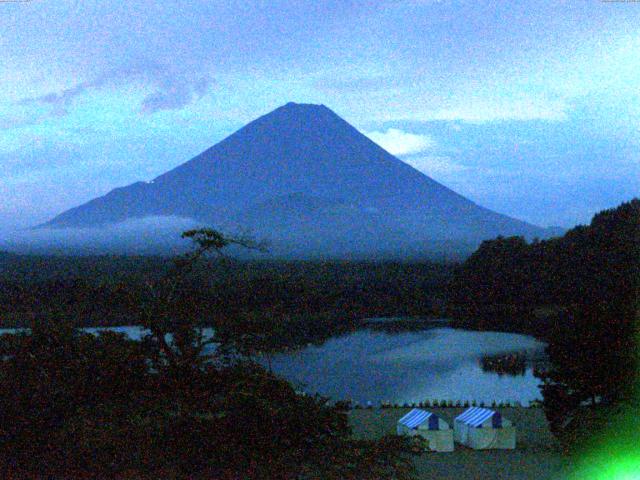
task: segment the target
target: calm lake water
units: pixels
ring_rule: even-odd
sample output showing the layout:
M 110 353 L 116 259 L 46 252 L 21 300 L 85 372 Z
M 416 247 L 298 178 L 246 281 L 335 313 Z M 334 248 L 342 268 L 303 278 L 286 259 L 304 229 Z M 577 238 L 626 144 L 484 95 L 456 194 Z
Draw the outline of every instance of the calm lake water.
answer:
M 538 388 L 539 380 L 533 376 L 532 369 L 535 362 L 543 358 L 544 344 L 529 336 L 505 333 L 468 331 L 439 325 L 424 326 L 412 331 L 396 331 L 384 328 L 384 323 L 329 340 L 319 346 L 311 345 L 296 351 L 271 355 L 271 364 L 274 372 L 289 380 L 308 393 L 317 393 L 335 399 L 350 399 L 364 405 L 369 401 L 376 405 L 381 401 L 409 403 L 427 400 L 474 400 L 489 403 L 493 401 L 515 401 L 525 405 L 533 400 L 541 398 Z M 493 357 L 519 352 L 523 363 L 517 374 L 494 373 L 482 367 L 482 358 L 489 356 Z M 109 329 L 125 333 L 133 339 L 139 339 L 144 332 L 139 326 L 123 326 Z M 0 333 L 10 333 L 12 329 L 0 329 Z M 90 333 L 102 328 L 89 328 Z
M 374 405 L 382 401 L 409 403 L 435 399 L 481 401 L 514 401 L 527 405 L 530 401 L 541 398 L 538 386 L 540 382 L 533 375 L 533 363 L 543 358 L 544 344 L 529 336 L 505 333 L 467 331 L 445 327 L 433 327 L 421 331 L 401 332 L 390 332 L 368 329 L 330 340 L 320 346 L 310 346 L 294 352 L 274 355 L 271 362 L 274 371 L 293 382 L 309 393 L 316 393 L 336 399 L 350 399 L 364 405 L 370 400 Z M 481 365 L 482 358 L 488 355 L 495 356 L 520 351 L 526 359 L 521 375 L 500 374 L 484 370 Z

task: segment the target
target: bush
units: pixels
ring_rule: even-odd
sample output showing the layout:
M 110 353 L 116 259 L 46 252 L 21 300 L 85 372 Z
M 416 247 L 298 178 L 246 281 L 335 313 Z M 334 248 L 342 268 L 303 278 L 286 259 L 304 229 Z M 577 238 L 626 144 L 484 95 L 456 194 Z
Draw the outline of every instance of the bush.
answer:
M 335 402 L 334 406 L 335 406 L 336 410 L 341 411 L 348 411 L 352 409 L 353 407 L 351 400 L 340 400 Z
M 346 414 L 321 397 L 301 395 L 287 382 L 248 362 L 216 367 L 198 362 L 193 368 L 159 370 L 150 368 L 151 360 L 143 343 L 131 341 L 111 332 L 96 336 L 81 333 L 64 323 L 56 325 L 34 325 L 30 333 L 0 336 L 0 429 L 4 434 L 0 439 L 0 465 L 7 478 L 114 478 L 122 472 L 130 472 L 130 478 L 174 478 L 178 480 L 197 478 L 235 479 L 294 478 L 311 475 L 321 478 L 368 478 L 371 472 L 378 478 L 410 478 L 409 447 L 404 440 L 352 441 Z

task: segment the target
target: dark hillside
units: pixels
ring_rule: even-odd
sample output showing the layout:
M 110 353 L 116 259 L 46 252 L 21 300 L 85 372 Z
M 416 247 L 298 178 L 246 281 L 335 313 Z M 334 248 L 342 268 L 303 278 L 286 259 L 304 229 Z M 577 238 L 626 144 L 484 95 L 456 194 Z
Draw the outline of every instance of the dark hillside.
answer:
M 569 231 L 562 237 L 528 243 L 522 237 L 500 238 L 483 242 L 476 252 L 458 269 L 448 290 L 448 308 L 451 314 L 466 325 L 482 328 L 502 328 L 542 334 L 550 326 L 539 321 L 543 310 L 559 313 L 569 308 L 600 303 L 611 304 L 615 299 L 626 298 L 631 300 L 637 294 L 640 275 L 640 200 L 635 199 L 614 209 L 606 210 L 595 215 L 590 225 L 577 227 Z

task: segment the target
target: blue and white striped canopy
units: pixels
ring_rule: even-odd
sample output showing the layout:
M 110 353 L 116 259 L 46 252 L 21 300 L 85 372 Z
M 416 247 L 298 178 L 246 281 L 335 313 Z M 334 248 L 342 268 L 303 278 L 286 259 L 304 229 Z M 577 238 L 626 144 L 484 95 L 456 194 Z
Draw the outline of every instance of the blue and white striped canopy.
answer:
M 407 426 L 408 428 L 415 429 L 420 425 L 429 420 L 429 430 L 438 430 L 438 417 L 434 414 L 430 412 L 424 410 L 418 409 L 412 409 L 411 411 L 401 418 L 398 422 L 403 425 Z
M 501 428 L 501 416 L 499 413 L 492 410 L 480 407 L 471 407 L 454 419 L 455 420 L 474 427 L 481 427 L 486 420 L 493 417 L 493 428 Z

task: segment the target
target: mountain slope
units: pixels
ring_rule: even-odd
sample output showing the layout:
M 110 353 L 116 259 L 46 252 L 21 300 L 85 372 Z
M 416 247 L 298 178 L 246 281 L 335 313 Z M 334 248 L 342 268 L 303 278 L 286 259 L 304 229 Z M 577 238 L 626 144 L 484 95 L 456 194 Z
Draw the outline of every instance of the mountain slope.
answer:
M 483 239 L 499 235 L 545 236 L 544 230 L 480 207 L 394 157 L 324 106 L 289 103 L 255 120 L 196 157 L 148 183 L 137 182 L 63 213 L 49 222 L 47 227 L 81 227 L 103 225 L 149 216 L 177 216 L 191 218 L 220 228 L 249 230 L 257 236 L 273 240 L 275 251 L 285 254 L 294 251 L 305 254 L 299 243 L 306 242 L 318 253 L 342 254 L 417 251 L 442 242 L 456 242 L 471 246 Z

